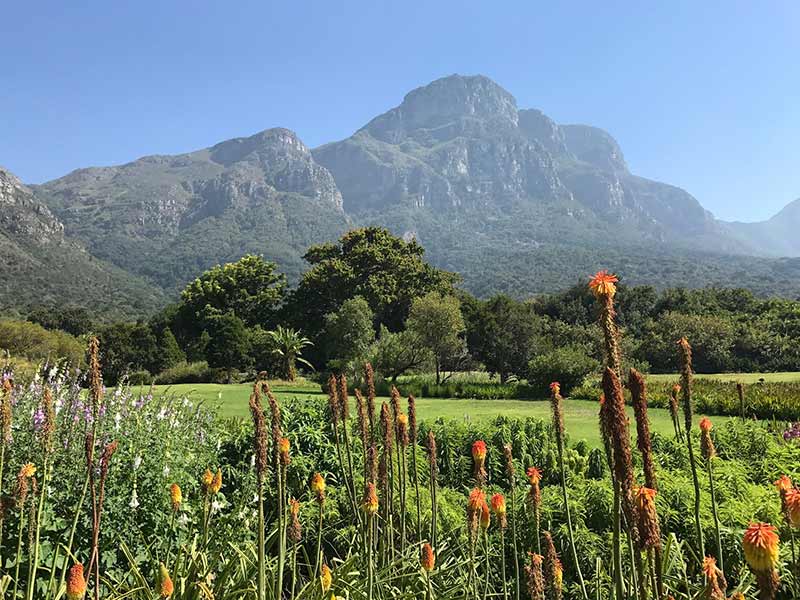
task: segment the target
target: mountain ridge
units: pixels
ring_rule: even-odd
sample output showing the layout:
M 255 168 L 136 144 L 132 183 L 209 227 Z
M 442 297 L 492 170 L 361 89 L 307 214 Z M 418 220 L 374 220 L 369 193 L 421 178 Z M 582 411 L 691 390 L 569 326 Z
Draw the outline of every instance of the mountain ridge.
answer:
M 219 142 L 208 147 L 175 155 L 147 155 L 119 166 L 81 168 L 54 180 L 25 188 L 29 198 L 50 214 L 67 242 L 103 264 L 147 281 L 156 294 L 170 296 L 203 270 L 250 252 L 266 255 L 295 282 L 306 267 L 301 257 L 310 244 L 332 240 L 354 225 L 380 225 L 423 244 L 433 264 L 462 273 L 466 287 L 482 296 L 500 290 L 523 296 L 563 287 L 598 266 L 612 267 L 631 281 L 667 286 L 741 283 L 761 293 L 800 294 L 800 284 L 791 284 L 800 260 L 764 258 L 786 250 L 800 256 L 800 246 L 779 242 L 800 218 L 800 206 L 761 224 L 728 223 L 715 218 L 693 195 L 678 187 L 640 177 L 630 171 L 622 147 L 608 131 L 586 124 L 559 124 L 536 108 L 519 108 L 513 95 L 488 77 L 451 75 L 409 91 L 398 105 L 374 117 L 347 138 L 309 149 L 293 131 L 279 127 Z

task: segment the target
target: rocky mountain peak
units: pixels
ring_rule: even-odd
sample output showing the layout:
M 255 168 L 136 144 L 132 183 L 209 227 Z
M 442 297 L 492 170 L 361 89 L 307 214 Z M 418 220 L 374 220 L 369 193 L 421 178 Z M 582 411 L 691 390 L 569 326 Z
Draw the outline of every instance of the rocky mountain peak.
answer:
M 268 159 L 279 156 L 310 156 L 310 151 L 294 132 L 285 128 L 272 128 L 260 132 L 248 137 L 235 138 L 218 143 L 209 149 L 211 160 L 225 166 L 229 166 L 237 162 L 255 158 L 256 160 Z
M 599 128 L 585 125 L 576 124 L 559 126 L 563 132 L 567 148 L 580 160 L 595 166 L 604 171 L 615 172 L 628 172 L 628 168 L 621 148 L 616 140 L 607 132 Z
M 452 75 L 434 81 L 427 85 L 415 89 L 408 93 L 399 106 L 372 120 L 364 129 L 378 139 L 392 143 L 397 143 L 416 130 L 434 130 L 446 127 L 450 129 L 466 119 L 492 123 L 496 127 L 516 127 L 518 123 L 517 101 L 509 92 L 487 77 L 481 75 L 471 76 Z

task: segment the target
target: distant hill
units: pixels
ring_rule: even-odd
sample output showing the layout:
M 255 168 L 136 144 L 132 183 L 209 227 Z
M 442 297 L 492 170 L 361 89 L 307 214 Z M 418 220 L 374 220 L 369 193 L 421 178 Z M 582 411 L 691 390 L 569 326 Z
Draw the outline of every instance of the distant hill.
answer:
M 483 297 L 499 291 L 521 296 L 566 288 L 599 268 L 611 268 L 630 283 L 650 283 L 659 287 L 721 285 L 747 287 L 762 295 L 800 296 L 800 258 L 800 243 L 793 234 L 800 222 L 800 200 L 765 223 L 743 224 L 718 221 L 686 190 L 631 174 L 620 146 L 608 132 L 586 125 L 558 124 L 537 109 L 519 108 L 513 95 L 487 77 L 452 75 L 409 92 L 398 106 L 376 117 L 348 138 L 309 150 L 293 132 L 279 128 L 221 142 L 209 148 L 174 156 L 148 156 L 121 166 L 81 169 L 48 183 L 28 188 L 15 183 L 32 209 L 4 214 L 1 239 L 14 259 L 0 274 L 14 272 L 18 300 L 7 290 L 8 305 L 24 305 L 42 293 L 58 298 L 65 252 L 47 252 L 53 239 L 77 256 L 68 272 L 76 277 L 85 269 L 123 287 L 120 310 L 143 313 L 171 296 L 204 269 L 252 251 L 275 262 L 295 282 L 306 267 L 301 257 L 309 245 L 337 238 L 345 229 L 368 224 L 382 225 L 403 236 L 417 238 L 434 264 L 462 274 L 465 288 Z M 18 232 L 31 227 L 49 231 L 36 245 Z M 49 269 L 60 271 L 52 282 L 39 275 Z
M 2 261 L 0 272 L 0 311 L 6 315 L 36 305 L 84 305 L 98 315 L 113 318 L 132 317 L 153 311 L 165 303 L 167 298 L 163 291 L 89 254 L 80 245 L 64 236 L 64 226 L 48 208 L 35 199 L 31 191 L 9 172 L 0 167 L 0 254 Z

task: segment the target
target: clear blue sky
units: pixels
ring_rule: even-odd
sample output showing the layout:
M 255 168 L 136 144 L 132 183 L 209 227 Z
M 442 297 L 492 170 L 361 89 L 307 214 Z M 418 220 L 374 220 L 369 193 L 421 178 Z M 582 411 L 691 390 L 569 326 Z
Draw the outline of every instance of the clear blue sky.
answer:
M 800 195 L 800 4 L 794 0 L 760 3 L 745 1 L 595 2 L 407 0 L 403 2 L 306 0 L 109 2 L 7 2 L 0 21 L 0 163 L 31 184 L 55 178 L 79 167 L 122 163 L 147 154 L 183 152 L 274 126 L 293 128 L 310 147 L 345 137 L 376 115 L 398 104 L 408 90 L 445 75 L 483 73 L 516 95 L 520 107 L 537 107 L 560 122 L 581 122 L 605 128 L 618 139 L 635 173 L 684 187 L 720 218 L 746 220 L 764 219 Z

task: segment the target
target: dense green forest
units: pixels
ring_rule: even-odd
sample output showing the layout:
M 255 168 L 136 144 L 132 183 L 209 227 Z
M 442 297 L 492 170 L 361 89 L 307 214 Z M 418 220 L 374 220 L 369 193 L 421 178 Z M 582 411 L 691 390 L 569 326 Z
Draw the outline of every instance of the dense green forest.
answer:
M 47 344 L 41 330 L 65 332 L 56 339 L 62 349 L 69 338 L 95 333 L 100 337 L 107 379 L 111 382 L 126 374 L 138 381 L 178 382 L 226 379 L 266 369 L 288 379 L 298 371 L 357 373 L 362 362 L 370 359 L 381 376 L 393 380 L 404 374 L 436 371 L 440 380 L 450 371 L 485 370 L 503 382 L 514 379 L 545 383 L 556 377 L 566 386 L 577 385 L 601 363 L 596 301 L 582 280 L 563 293 L 541 295 L 522 301 L 500 294 L 481 301 L 461 288 L 458 275 L 430 266 L 419 243 L 407 242 L 378 227 L 353 230 L 335 242 L 310 247 L 304 257 L 310 266 L 296 287 L 290 288 L 277 265 L 254 255 L 208 270 L 184 289 L 178 302 L 143 320 L 102 324 L 88 308 L 41 306 L 27 314 L 27 323 L 5 321 L 4 349 L 33 361 L 52 358 L 59 352 Z M 672 372 L 677 368 L 674 341 L 685 335 L 696 349 L 697 372 L 786 371 L 800 370 L 800 301 L 757 297 L 747 290 L 722 288 L 657 290 L 650 286 L 628 286 L 622 281 L 617 296 L 618 319 L 625 333 L 625 356 L 640 369 L 652 372 Z

